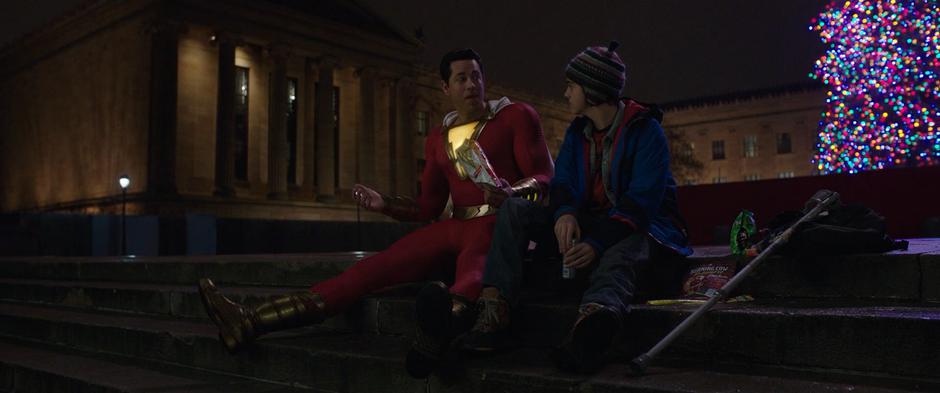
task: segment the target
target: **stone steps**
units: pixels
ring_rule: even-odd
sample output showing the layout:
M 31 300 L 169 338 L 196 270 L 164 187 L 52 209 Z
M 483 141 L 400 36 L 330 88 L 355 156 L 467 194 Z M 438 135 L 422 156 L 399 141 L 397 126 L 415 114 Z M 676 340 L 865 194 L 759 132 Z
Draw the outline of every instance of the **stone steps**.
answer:
M 0 299 L 83 309 L 92 309 L 156 315 L 193 319 L 209 319 L 206 315 L 195 285 L 131 283 L 100 281 L 68 281 L 25 279 L 0 279 Z M 256 301 L 276 294 L 304 289 L 296 287 L 226 287 L 226 295 L 239 302 Z
M 670 357 L 700 361 L 749 363 L 767 366 L 810 367 L 890 374 L 905 377 L 934 377 L 940 375 L 940 358 L 934 352 L 934 342 L 940 342 L 940 307 L 917 305 L 875 305 L 843 304 L 824 301 L 811 302 L 790 300 L 785 301 L 721 304 L 675 343 L 666 354 Z M 89 312 L 30 303 L 0 303 L 0 320 L 8 319 L 10 327 L 34 324 L 36 328 L 19 331 L 0 327 L 0 332 L 12 336 L 65 329 L 72 332 L 86 331 L 93 336 L 96 326 L 111 328 L 161 326 L 157 333 L 181 329 L 207 335 L 210 342 L 216 341 L 213 327 L 204 319 L 183 319 L 154 311 L 151 315 L 126 314 L 135 308 L 106 313 L 95 312 L 96 308 L 83 308 Z M 335 317 L 304 335 L 325 331 L 408 338 L 413 332 L 413 299 L 406 297 L 371 297 L 344 315 Z M 576 316 L 576 304 L 566 300 L 533 299 L 523 303 L 514 314 L 514 335 L 519 346 L 526 348 L 550 348 L 562 340 Z M 694 309 L 693 305 L 661 306 L 636 305 L 627 321 L 618 350 L 626 358 L 649 348 Z M 201 311 L 197 294 L 188 294 L 189 309 L 195 312 Z M 256 295 L 243 288 L 237 292 L 244 298 L 254 299 Z M 49 340 L 59 336 L 47 334 L 34 339 Z M 94 340 L 81 348 L 94 349 Z M 137 335 L 120 330 L 119 335 Z M 134 347 L 144 345 L 136 342 L 128 345 Z M 267 294 L 272 288 L 261 288 Z
M 77 281 L 108 281 L 135 283 L 194 285 L 200 278 L 210 277 L 220 284 L 232 284 L 306 287 L 313 283 L 335 276 L 357 261 L 371 253 L 350 252 L 346 253 L 206 256 L 130 257 L 8 257 L 0 258 L 0 278 L 33 279 Z
M 199 278 L 209 277 L 221 285 L 305 287 L 338 274 L 369 253 L 351 252 L 347 253 L 164 257 L 98 257 L 0 257 L 0 278 L 75 281 L 107 281 L 161 284 L 195 285 Z M 742 285 L 739 292 L 765 298 L 809 298 L 877 300 L 940 303 L 940 287 L 933 284 L 940 281 L 940 241 L 933 239 L 912 239 L 910 249 L 883 254 L 830 257 L 807 261 L 798 261 L 781 257 L 768 258 Z M 695 263 L 719 259 L 728 259 L 727 248 L 708 247 L 697 249 L 690 261 Z
M 940 361 L 923 352 L 932 340 L 940 338 L 940 306 L 900 303 L 846 302 L 774 299 L 762 301 L 720 305 L 673 347 L 690 357 L 747 361 L 776 365 L 823 367 L 875 372 L 884 371 L 900 375 L 940 375 Z M 0 284 L 0 299 L 11 302 L 89 310 L 100 310 L 206 323 L 207 319 L 195 287 L 175 285 L 1 279 Z M 514 331 L 521 345 L 529 347 L 550 347 L 562 339 L 576 316 L 576 299 L 528 294 L 514 315 Z M 412 334 L 413 301 L 410 297 L 384 296 L 368 298 L 345 314 L 328 320 L 324 326 L 345 331 L 404 336 Z M 693 305 L 667 306 L 635 305 L 624 334 L 635 339 L 625 341 L 621 347 L 626 353 L 646 349 L 694 309 Z M 222 290 L 235 300 L 248 303 L 297 288 L 253 287 L 226 287 Z M 882 349 L 911 347 L 901 353 L 912 358 L 892 356 L 892 351 L 877 352 Z M 827 351 L 837 349 L 841 355 L 829 355 Z M 801 363 L 801 357 L 812 358 L 813 362 Z M 879 359 L 877 363 L 869 363 L 870 358 Z M 870 346 L 879 341 L 884 345 Z
M 923 381 L 882 381 L 873 385 L 823 381 L 801 378 L 735 374 L 687 368 L 653 367 L 646 377 L 628 377 L 624 364 L 613 364 L 592 377 L 556 372 L 547 361 L 545 349 L 523 349 L 489 357 L 466 359 L 461 372 L 425 381 L 411 379 L 404 373 L 403 358 L 409 340 L 394 336 L 353 334 L 322 329 L 304 329 L 272 335 L 240 355 L 230 357 L 219 345 L 211 326 L 202 323 L 83 312 L 8 304 L 0 306 L 0 334 L 15 343 L 0 345 L 0 353 L 15 354 L 0 363 L 5 382 L 11 373 L 25 379 L 54 377 L 56 391 L 68 391 L 63 386 L 105 385 L 112 391 L 151 391 L 133 388 L 145 382 L 145 377 L 127 379 L 135 386 L 110 386 L 118 383 L 100 374 L 120 371 L 156 373 L 160 371 L 130 370 L 125 363 L 103 363 L 88 355 L 61 355 L 75 350 L 153 363 L 183 365 L 204 374 L 193 386 L 194 393 L 203 386 L 221 391 L 244 391 L 224 388 L 244 380 L 231 377 L 236 375 L 263 380 L 269 390 L 243 390 L 248 391 L 290 391 L 287 386 L 308 386 L 320 391 L 345 392 L 410 392 L 414 391 L 475 392 L 509 391 L 514 392 L 809 392 L 822 391 L 893 392 L 910 391 L 897 387 L 878 387 L 885 384 L 902 385 L 911 389 L 937 387 Z M 57 350 L 40 351 L 32 349 L 38 344 L 59 346 Z M 55 362 L 42 361 L 48 356 L 63 360 Z M 84 375 L 73 370 L 89 368 Z
M 265 381 L 164 365 L 147 364 L 141 365 L 129 364 L 127 359 L 81 353 L 66 349 L 4 341 L 0 341 L 0 392 L 134 393 L 158 392 L 165 393 L 200 393 L 221 392 L 242 393 L 290 393 L 315 392 L 311 388 L 297 387 Z
M 626 378 L 625 361 L 649 348 L 696 307 L 691 305 L 653 306 L 637 304 L 616 347 L 614 363 L 590 378 L 556 372 L 546 359 L 548 350 L 562 339 L 576 316 L 577 296 L 548 286 L 527 289 L 512 318 L 518 348 L 489 358 L 462 357 L 462 373 L 429 380 L 434 391 L 473 392 L 495 391 L 674 392 L 787 391 L 898 391 L 893 389 L 940 391 L 940 357 L 935 351 L 940 338 L 940 261 L 940 241 L 914 239 L 910 251 L 799 261 L 778 257 L 768 259 L 739 291 L 756 296 L 757 301 L 719 305 L 663 354 L 647 378 Z M 226 378 L 247 378 L 262 384 L 244 391 L 313 388 L 318 391 L 345 392 L 425 391 L 428 386 L 405 375 L 403 361 L 413 333 L 414 291 L 420 284 L 403 286 L 360 301 L 350 311 L 319 326 L 271 334 L 237 357 L 223 351 L 213 326 L 206 319 L 194 284 L 201 277 L 213 277 L 227 296 L 250 303 L 278 293 L 300 289 L 338 274 L 368 253 L 332 253 L 322 254 L 125 258 L 72 258 L 38 257 L 0 258 L 0 336 L 13 356 L 0 356 L 0 391 L 32 391 L 15 382 L 47 379 L 59 385 L 37 385 L 36 391 L 133 391 L 134 386 L 107 385 L 47 362 L 28 363 L 17 355 L 36 348 L 88 360 L 88 368 L 110 368 L 98 357 L 107 356 L 113 363 L 159 374 L 164 366 L 198 370 L 191 378 L 226 387 Z M 690 261 L 696 263 L 728 258 L 726 250 L 704 247 Z

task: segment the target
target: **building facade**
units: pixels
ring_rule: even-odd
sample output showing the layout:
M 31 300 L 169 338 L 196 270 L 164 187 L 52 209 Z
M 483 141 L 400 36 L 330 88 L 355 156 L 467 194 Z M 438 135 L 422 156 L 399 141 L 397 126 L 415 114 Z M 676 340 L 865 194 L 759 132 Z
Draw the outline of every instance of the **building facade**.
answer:
M 685 147 L 672 154 L 690 156 L 702 164 L 701 172 L 676 181 L 683 185 L 720 183 L 809 176 L 819 174 L 811 162 L 816 151 L 818 122 L 826 104 L 826 90 L 808 84 L 674 103 L 665 105 L 664 127 L 679 136 L 685 143 Z
M 440 89 L 439 77 L 416 64 L 422 43 L 400 32 L 354 1 L 179 1 L 137 0 L 124 2 L 93 1 L 2 50 L 0 89 L 0 182 L 0 212 L 27 211 L 114 212 L 118 205 L 117 177 L 126 173 L 132 180 L 127 196 L 129 213 L 170 214 L 200 212 L 232 217 L 354 220 L 357 214 L 348 194 L 354 184 L 363 183 L 389 194 L 415 195 L 422 160 L 424 136 L 450 110 Z M 554 102 L 533 97 L 538 110 L 560 123 L 567 121 Z M 515 96 L 509 89 L 494 87 L 489 94 Z
M 389 25 L 371 11 L 352 1 L 248 0 L 131 0 L 120 2 L 94 0 L 0 51 L 0 212 L 57 211 L 95 214 L 120 211 L 122 194 L 116 180 L 124 173 L 133 179 L 127 193 L 127 209 L 130 214 L 178 215 L 197 212 L 226 217 L 313 220 L 354 220 L 358 216 L 349 191 L 355 183 L 367 184 L 386 194 L 416 195 L 422 167 L 425 137 L 452 109 L 442 92 L 438 74 L 417 62 L 423 43 Z M 705 164 L 697 177 L 679 180 L 681 184 L 751 180 L 809 174 L 816 119 L 824 102 L 815 89 L 722 100 L 706 100 L 668 105 L 664 125 L 689 142 L 682 152 Z M 539 112 L 549 149 L 556 154 L 573 114 L 560 97 L 540 97 L 487 80 L 487 96 L 529 103 Z M 363 220 L 385 220 L 382 215 L 362 213 Z

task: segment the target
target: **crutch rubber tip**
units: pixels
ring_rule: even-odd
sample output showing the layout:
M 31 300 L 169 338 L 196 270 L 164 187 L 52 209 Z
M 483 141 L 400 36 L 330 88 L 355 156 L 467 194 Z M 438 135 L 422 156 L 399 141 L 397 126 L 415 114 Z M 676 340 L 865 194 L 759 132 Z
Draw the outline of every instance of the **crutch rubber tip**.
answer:
M 650 358 L 647 354 L 641 354 L 629 362 L 629 376 L 638 377 L 644 375 L 646 371 Z

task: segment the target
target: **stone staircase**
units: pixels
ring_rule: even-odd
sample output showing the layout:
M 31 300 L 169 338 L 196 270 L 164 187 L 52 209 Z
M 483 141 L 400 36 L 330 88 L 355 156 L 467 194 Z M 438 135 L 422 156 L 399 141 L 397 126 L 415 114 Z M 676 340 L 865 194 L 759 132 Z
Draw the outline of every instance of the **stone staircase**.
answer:
M 212 277 L 227 295 L 249 303 L 273 294 L 296 289 L 335 275 L 367 254 L 357 253 L 129 258 L 0 257 L 0 392 L 566 392 L 865 392 L 940 391 L 940 241 L 913 239 L 909 251 L 878 255 L 847 256 L 811 261 L 770 258 L 740 289 L 758 300 L 720 305 L 670 348 L 643 377 L 628 377 L 626 360 L 650 347 L 696 307 L 689 305 L 652 306 L 637 304 L 615 351 L 614 363 L 591 377 L 557 372 L 547 359 L 548 350 L 564 336 L 576 314 L 577 297 L 530 289 L 514 313 L 514 332 L 520 347 L 494 356 L 454 358 L 440 376 L 415 381 L 404 372 L 404 359 L 413 333 L 413 286 L 404 286 L 364 300 L 348 312 L 319 326 L 271 334 L 237 357 L 226 354 L 203 311 L 194 283 L 201 277 Z M 724 257 L 720 249 L 702 248 L 692 262 Z

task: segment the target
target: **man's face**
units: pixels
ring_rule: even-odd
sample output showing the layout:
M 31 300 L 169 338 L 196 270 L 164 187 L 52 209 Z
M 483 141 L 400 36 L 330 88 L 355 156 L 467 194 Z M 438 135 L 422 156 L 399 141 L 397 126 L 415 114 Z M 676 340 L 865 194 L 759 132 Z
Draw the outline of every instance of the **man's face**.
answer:
M 587 106 L 583 88 L 578 84 L 570 80 L 566 80 L 566 89 L 564 95 L 568 102 L 569 109 L 579 115 L 581 115 Z
M 450 63 L 451 71 L 450 79 L 443 83 L 442 87 L 444 92 L 450 99 L 452 103 L 459 112 L 466 113 L 471 113 L 484 109 L 484 84 L 483 75 L 476 60 L 457 60 Z

